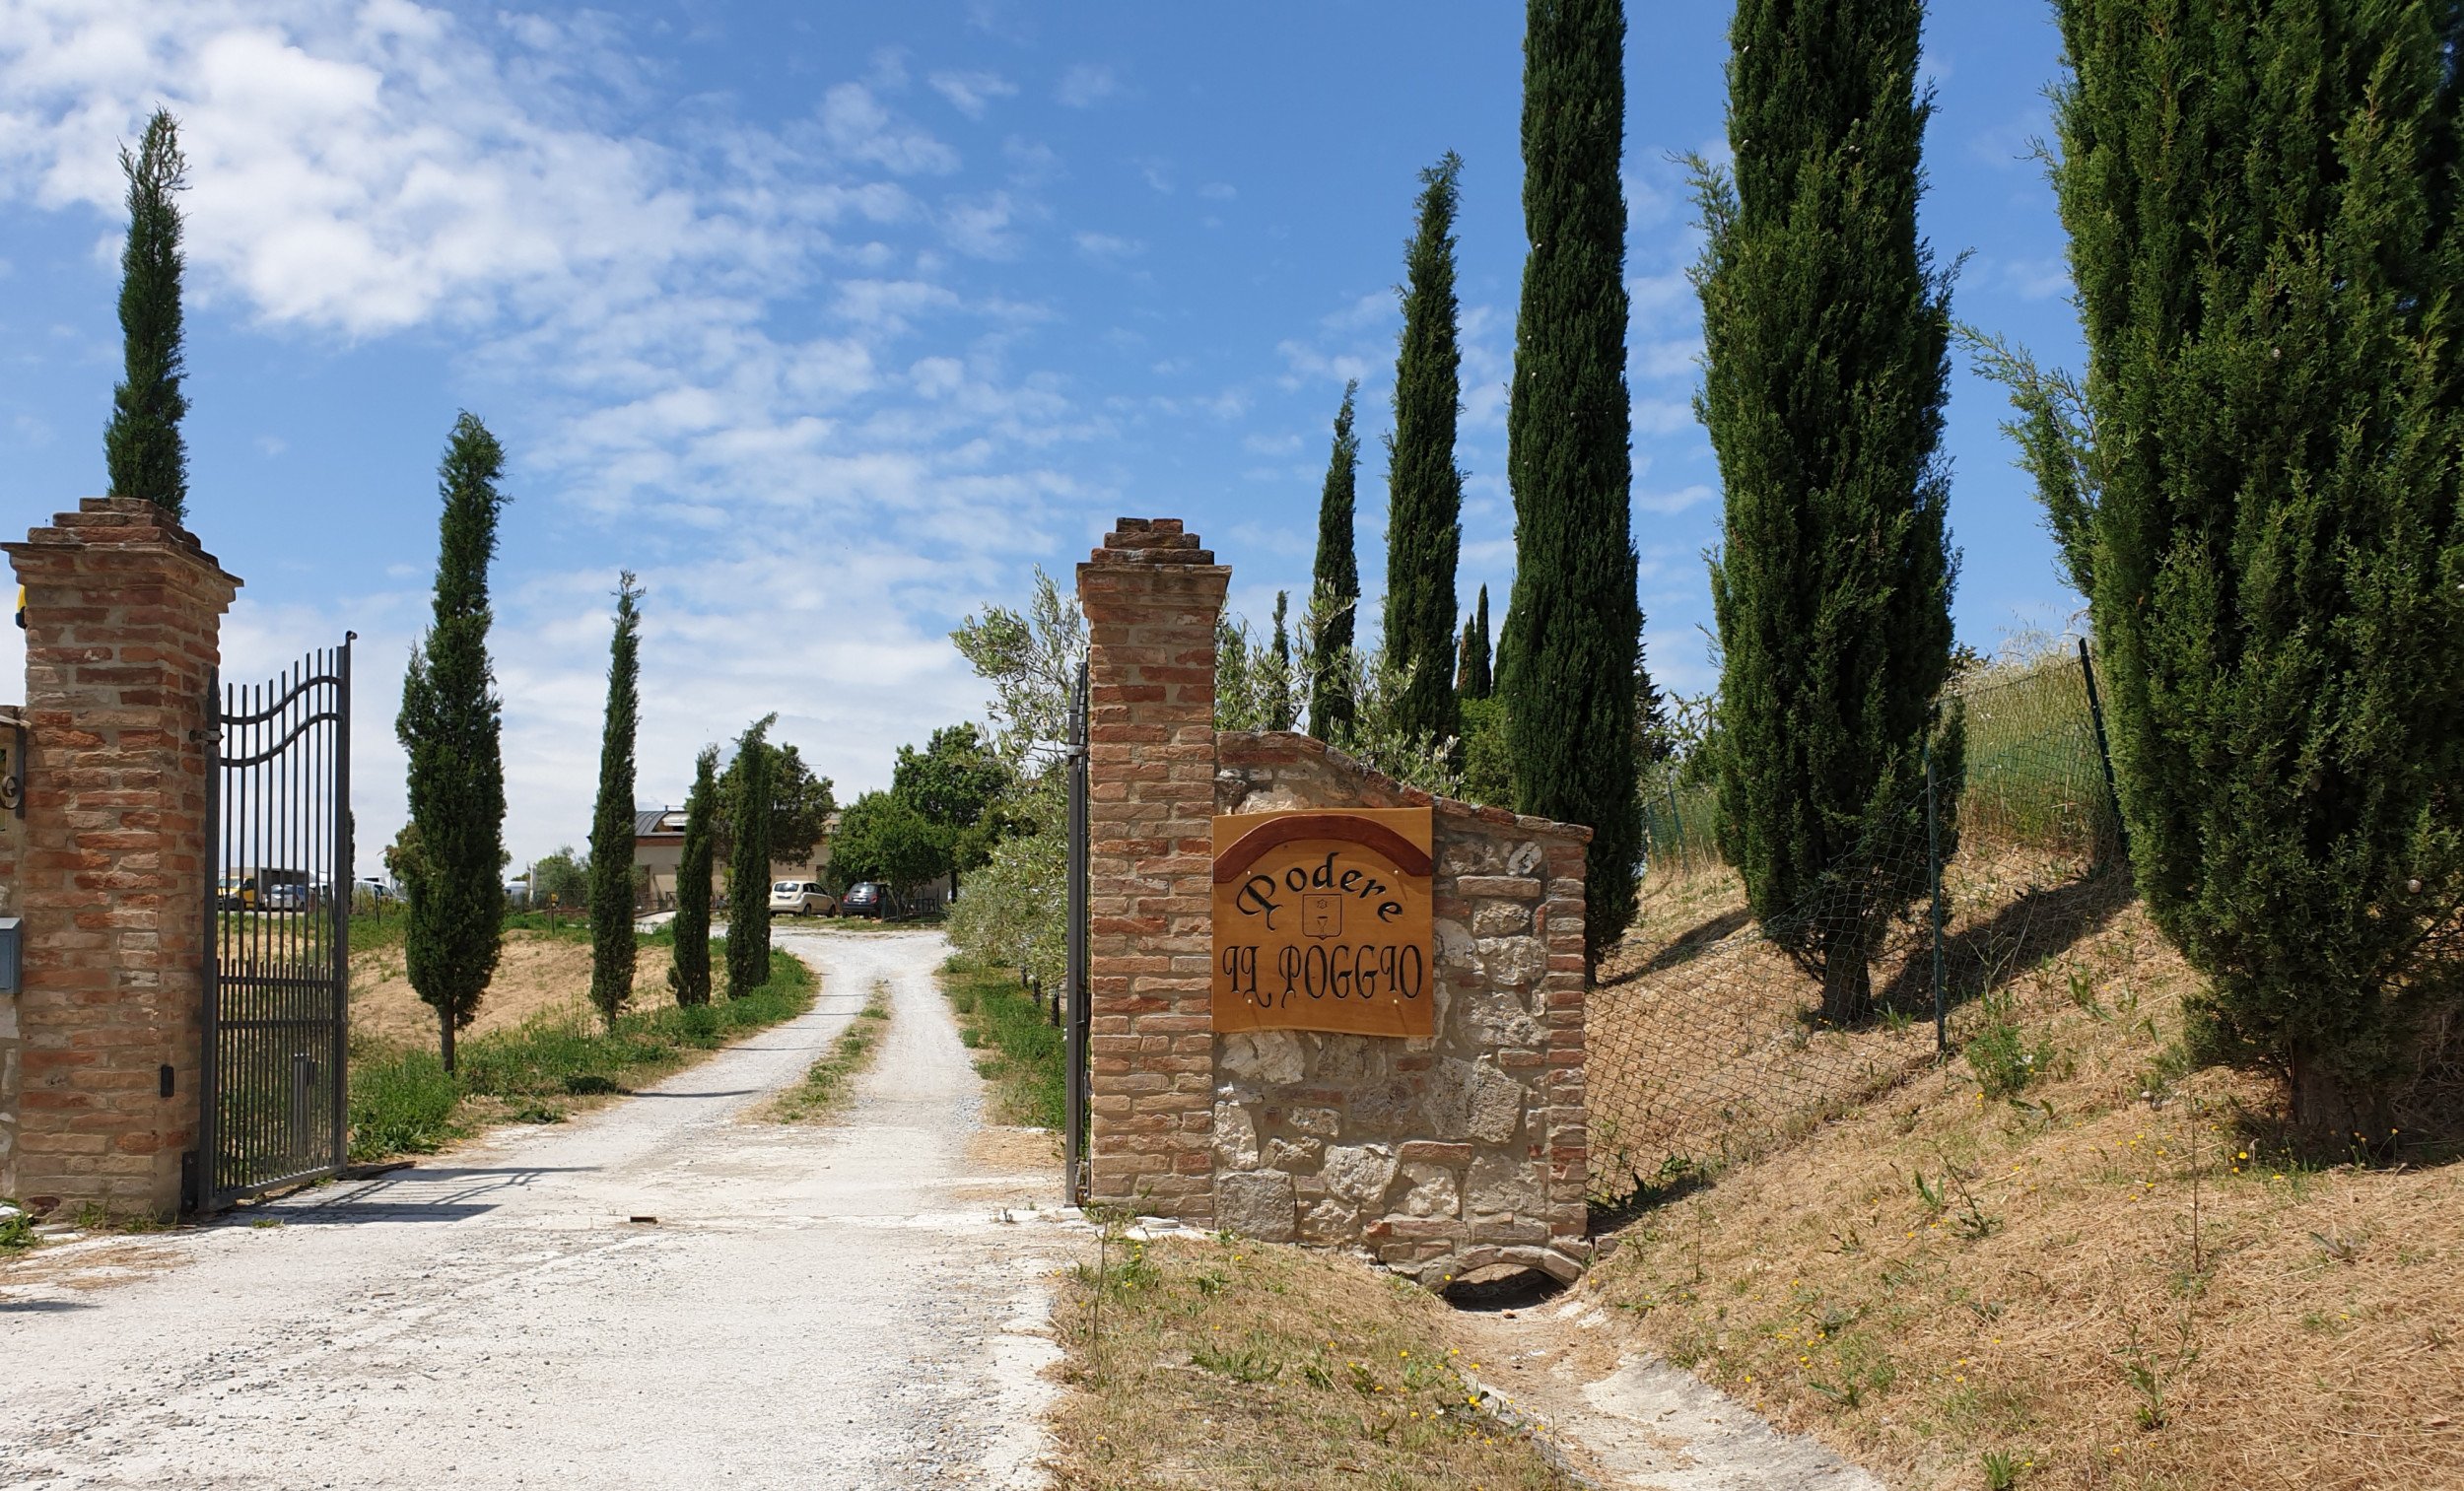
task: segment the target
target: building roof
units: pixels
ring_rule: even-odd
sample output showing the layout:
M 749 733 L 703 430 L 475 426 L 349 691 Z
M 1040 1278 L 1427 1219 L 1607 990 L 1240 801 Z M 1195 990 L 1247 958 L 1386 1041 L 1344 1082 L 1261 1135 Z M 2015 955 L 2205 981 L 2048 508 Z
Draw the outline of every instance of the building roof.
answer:
M 678 834 L 684 830 L 684 810 L 663 808 L 655 809 L 637 809 L 635 816 L 637 839 Z

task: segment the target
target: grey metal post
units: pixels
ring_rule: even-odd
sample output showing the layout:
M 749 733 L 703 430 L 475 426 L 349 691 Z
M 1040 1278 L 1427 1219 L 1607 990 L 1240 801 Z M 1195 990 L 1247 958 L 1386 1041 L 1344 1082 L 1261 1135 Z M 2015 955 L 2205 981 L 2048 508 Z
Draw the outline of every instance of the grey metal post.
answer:
M 2129 833 L 2118 796 L 2118 788 L 2088 639 L 2081 637 L 2078 647 L 2095 739 L 2108 795 L 2108 802 L 2115 819 L 2118 843 L 2124 863 L 2130 860 Z
M 350 741 L 352 710 L 352 645 L 357 634 L 347 630 L 337 660 L 336 723 L 333 738 L 333 811 L 335 815 L 335 866 L 332 880 L 334 908 L 334 1010 L 331 1066 L 333 1163 L 338 1167 L 348 1163 L 348 1095 L 349 927 L 355 865 L 354 824 L 351 806 Z
M 1930 730 L 1922 746 L 1926 787 L 1926 814 L 1928 841 L 1932 978 L 1938 1053 L 1947 1052 L 1947 985 L 1943 945 L 1944 921 L 1936 779 L 1931 753 Z

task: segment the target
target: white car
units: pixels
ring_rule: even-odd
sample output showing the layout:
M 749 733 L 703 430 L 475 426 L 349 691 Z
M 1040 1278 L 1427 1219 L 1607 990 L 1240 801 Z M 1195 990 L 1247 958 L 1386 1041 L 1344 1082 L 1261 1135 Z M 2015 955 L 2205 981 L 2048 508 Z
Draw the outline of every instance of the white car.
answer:
M 774 883 L 771 889 L 769 908 L 773 915 L 835 915 L 839 902 L 819 882 L 784 880 Z

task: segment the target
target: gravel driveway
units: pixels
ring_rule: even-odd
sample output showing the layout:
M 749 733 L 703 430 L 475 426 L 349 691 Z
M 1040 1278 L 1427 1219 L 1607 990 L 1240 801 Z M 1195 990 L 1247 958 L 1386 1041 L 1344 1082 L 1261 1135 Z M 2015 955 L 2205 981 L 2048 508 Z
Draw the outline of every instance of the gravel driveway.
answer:
M 891 1487 L 1033 1485 L 1051 1343 L 1043 1333 L 1051 1278 L 1070 1235 L 1053 1224 L 1059 1175 L 1030 1145 L 990 1143 L 978 1124 L 979 1084 L 930 974 L 947 950 L 937 933 L 842 934 L 782 928 L 777 939 L 823 975 L 817 1009 L 630 1099 L 559 1127 L 514 1130 L 376 1182 L 330 1186 L 191 1233 L 61 1247 L 33 1270 L 0 1276 L 0 1485 L 15 1487 Z M 744 1111 L 801 1074 L 882 981 L 894 991 L 885 1050 L 836 1126 L 798 1129 L 741 1120 Z M 1003 1147 L 1028 1159 L 1006 1165 L 985 1156 Z

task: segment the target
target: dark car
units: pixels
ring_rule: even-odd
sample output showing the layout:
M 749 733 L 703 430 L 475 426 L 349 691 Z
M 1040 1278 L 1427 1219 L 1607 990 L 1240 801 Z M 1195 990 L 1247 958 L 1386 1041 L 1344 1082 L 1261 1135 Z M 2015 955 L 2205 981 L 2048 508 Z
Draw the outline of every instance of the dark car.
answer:
M 839 911 L 842 915 L 867 916 L 878 919 L 886 916 L 889 900 L 887 886 L 878 882 L 859 882 L 849 887 L 840 901 Z

